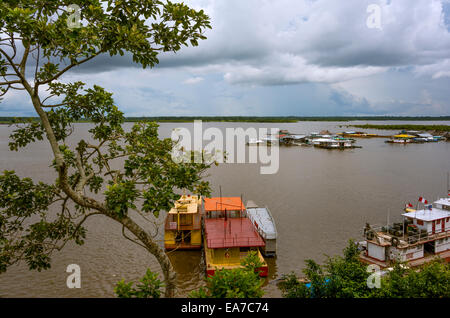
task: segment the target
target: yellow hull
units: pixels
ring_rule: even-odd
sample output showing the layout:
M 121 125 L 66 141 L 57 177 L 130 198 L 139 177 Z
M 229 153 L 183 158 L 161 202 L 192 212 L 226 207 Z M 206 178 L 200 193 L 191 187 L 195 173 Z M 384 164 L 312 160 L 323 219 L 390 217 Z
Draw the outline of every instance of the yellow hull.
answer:
M 200 249 L 202 245 L 202 235 L 201 230 L 182 231 L 179 236 L 180 240 L 176 239 L 177 234 L 177 230 L 166 230 L 164 236 L 164 242 L 166 250 L 179 249 L 181 250 L 186 249 Z
M 208 249 L 206 242 L 204 242 L 204 246 L 206 267 L 206 271 L 208 276 L 213 276 L 216 270 L 224 269 L 228 269 L 243 268 L 241 264 L 242 260 L 246 257 L 248 253 L 240 251 L 239 247 L 230 248 L 228 249 L 224 248 L 218 249 Z M 264 277 L 268 275 L 268 266 L 264 258 L 258 249 L 257 252 L 258 256 L 263 265 L 259 268 L 260 272 L 260 276 Z

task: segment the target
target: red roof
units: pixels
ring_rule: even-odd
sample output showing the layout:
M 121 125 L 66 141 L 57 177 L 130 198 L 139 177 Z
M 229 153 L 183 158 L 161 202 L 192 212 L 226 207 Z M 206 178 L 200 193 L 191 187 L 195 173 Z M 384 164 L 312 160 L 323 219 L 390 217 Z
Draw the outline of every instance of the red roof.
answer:
M 245 207 L 240 197 L 217 197 L 213 198 L 205 198 L 205 203 L 204 207 L 205 211 L 216 211 L 235 210 L 245 210 Z
M 265 246 L 265 243 L 248 218 L 228 218 L 226 222 L 224 218 L 214 218 L 208 219 L 205 219 L 205 231 L 207 246 L 209 248 L 221 248 L 244 247 L 261 247 Z

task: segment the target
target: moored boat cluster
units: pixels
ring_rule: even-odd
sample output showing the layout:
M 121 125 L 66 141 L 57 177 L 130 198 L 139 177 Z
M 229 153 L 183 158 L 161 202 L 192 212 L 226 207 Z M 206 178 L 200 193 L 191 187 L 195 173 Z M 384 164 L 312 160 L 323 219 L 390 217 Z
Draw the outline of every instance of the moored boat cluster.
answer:
M 318 148 L 331 149 L 346 149 L 361 148 L 361 146 L 357 146 L 355 138 L 389 138 L 384 142 L 394 144 L 425 143 L 442 141 L 448 139 L 446 136 L 434 135 L 426 132 L 414 131 L 402 131 L 395 135 L 389 135 L 387 136 L 363 132 L 349 131 L 337 133 L 332 133 L 327 130 L 319 132 L 312 132 L 308 134 L 302 134 L 292 133 L 287 130 L 280 130 L 277 134 L 268 135 L 260 139 L 250 139 L 246 144 L 250 146 L 257 145 L 269 145 L 276 144 L 280 145 L 307 146 L 313 146 Z
M 268 276 L 268 265 L 264 258 L 276 256 L 276 243 L 277 233 L 274 220 L 268 208 L 258 206 L 250 200 L 245 207 L 240 197 L 223 197 L 203 198 L 198 196 L 182 195 L 167 215 L 164 238 L 165 250 L 188 250 L 204 248 L 206 268 L 206 275 L 211 276 L 219 269 L 230 269 L 242 267 L 241 262 L 251 250 L 256 252 L 262 264 L 259 270 L 259 275 L 263 277 Z

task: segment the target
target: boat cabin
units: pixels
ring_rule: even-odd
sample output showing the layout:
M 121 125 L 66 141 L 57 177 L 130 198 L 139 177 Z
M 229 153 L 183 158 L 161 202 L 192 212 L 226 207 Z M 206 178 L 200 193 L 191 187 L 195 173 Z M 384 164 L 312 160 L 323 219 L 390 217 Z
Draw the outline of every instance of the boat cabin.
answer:
M 364 230 L 364 235 L 366 239 L 365 250 L 361 256 L 361 260 L 371 263 L 375 263 L 383 267 L 387 267 L 389 263 L 396 260 L 410 263 L 414 267 L 422 264 L 436 256 L 442 257 L 448 261 L 450 260 L 450 205 L 448 199 L 441 199 L 435 202 L 435 207 L 430 205 L 421 210 L 407 212 L 402 214 L 403 218 L 403 222 L 399 223 L 395 223 L 391 226 L 377 227 L 372 227 L 367 224 Z
M 212 276 L 216 270 L 223 268 L 227 269 L 240 268 L 242 261 L 250 251 L 256 251 L 259 258 L 263 265 L 260 269 L 260 276 L 267 276 L 268 272 L 268 266 L 260 252 L 259 249 L 265 246 L 265 242 L 254 227 L 251 221 L 246 215 L 245 209 L 244 205 L 239 197 L 220 197 L 216 198 L 206 198 L 204 206 L 205 213 L 204 224 L 204 243 L 207 275 Z
M 276 256 L 277 242 L 277 232 L 274 219 L 268 207 L 259 207 L 252 201 L 248 201 L 246 205 L 246 209 L 248 217 L 252 222 L 255 228 L 264 240 L 266 245 L 261 249 L 265 257 L 272 257 Z
M 186 195 L 182 195 L 180 199 L 175 202 L 175 206 L 169 211 L 166 217 L 165 225 L 164 242 L 166 250 L 181 249 L 179 250 L 188 249 L 201 249 L 202 242 L 201 233 L 201 222 L 202 214 L 201 210 L 202 198 L 197 196 Z

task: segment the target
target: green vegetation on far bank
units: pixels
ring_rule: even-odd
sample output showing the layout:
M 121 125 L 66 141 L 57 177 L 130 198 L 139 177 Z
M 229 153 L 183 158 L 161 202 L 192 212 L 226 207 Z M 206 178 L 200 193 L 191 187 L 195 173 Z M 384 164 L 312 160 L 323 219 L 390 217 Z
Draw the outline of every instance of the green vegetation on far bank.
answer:
M 358 116 L 312 116 L 308 117 L 294 116 L 156 116 L 154 117 L 125 117 L 125 122 L 136 122 L 141 121 L 148 122 L 171 123 L 177 123 L 192 122 L 195 120 L 201 120 L 205 122 L 246 122 L 269 123 L 294 123 L 300 121 L 330 121 L 343 122 L 367 120 L 374 121 L 394 121 L 398 120 L 423 121 L 450 121 L 450 116 L 430 117 L 432 116 L 414 117 L 377 116 L 366 116 L 362 117 Z M 404 129 L 397 127 L 414 126 L 418 125 L 355 125 L 351 127 L 383 129 Z M 9 124 L 13 123 L 16 117 L 0 117 L 0 124 Z M 22 117 L 22 119 L 28 119 L 39 120 L 37 117 Z M 88 120 L 79 120 L 76 122 L 91 122 Z M 382 126 L 385 127 L 396 127 L 394 128 L 377 128 Z M 441 125 L 445 127 L 449 126 Z M 423 130 L 429 130 L 424 128 Z
M 408 124 L 388 125 L 366 124 L 362 125 L 349 125 L 346 127 L 352 127 L 365 129 L 369 129 L 392 130 L 396 130 L 417 131 L 431 131 L 446 132 L 450 132 L 450 125 L 416 125 Z

